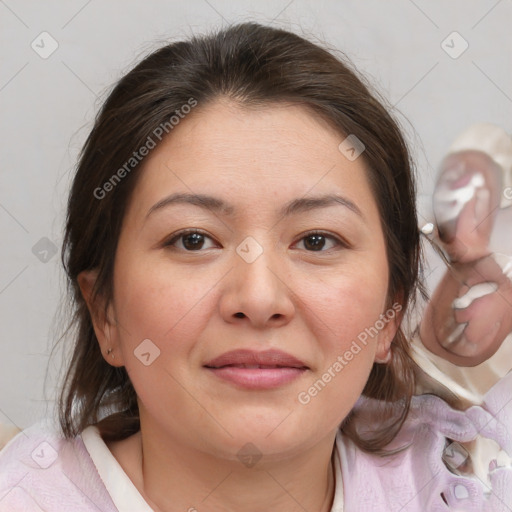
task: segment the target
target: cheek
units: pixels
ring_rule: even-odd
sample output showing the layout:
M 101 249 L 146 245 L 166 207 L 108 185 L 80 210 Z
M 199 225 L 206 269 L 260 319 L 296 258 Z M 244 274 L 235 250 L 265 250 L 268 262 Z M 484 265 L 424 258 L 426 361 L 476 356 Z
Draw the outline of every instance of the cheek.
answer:
M 328 287 L 325 283 L 312 284 L 304 290 L 309 297 L 304 314 L 310 332 L 314 333 L 319 353 L 318 366 L 312 378 L 301 389 L 297 399 L 306 416 L 305 423 L 310 426 L 321 416 L 323 423 L 335 427 L 346 417 L 361 394 L 366 383 L 374 362 L 376 343 L 378 336 L 375 326 L 385 308 L 387 287 L 386 273 L 381 267 L 373 271 L 340 276 L 336 279 L 330 278 Z
M 320 332 L 319 342 L 324 344 L 328 342 L 331 346 L 329 350 L 341 351 L 368 328 L 374 326 L 380 315 L 384 312 L 387 296 L 387 268 L 383 266 L 377 266 L 372 269 L 354 272 L 346 272 L 330 276 L 328 280 L 317 281 L 313 280 L 303 288 L 302 301 L 306 306 L 306 314 L 312 324 L 316 324 L 313 332 Z
M 141 404 L 155 417 L 165 417 L 170 423 L 179 422 L 180 415 L 169 417 L 169 410 L 185 409 L 192 417 L 191 421 L 208 423 L 202 416 L 201 408 L 194 405 L 185 389 L 192 389 L 194 384 L 191 369 L 194 363 L 194 348 L 215 307 L 215 284 L 219 278 L 214 275 L 205 276 L 192 280 L 190 275 L 170 271 L 166 265 L 146 265 L 133 261 L 124 260 L 118 265 L 119 277 L 115 294 L 116 312 L 119 328 L 117 332 L 124 365 L 135 388 Z
M 188 273 L 172 272 L 164 265 L 147 265 L 129 262 L 120 262 L 115 296 L 116 314 L 121 325 L 120 335 L 124 351 L 132 351 L 145 339 L 150 339 L 158 346 L 163 356 L 167 348 L 172 347 L 174 352 L 190 349 L 187 340 L 193 340 L 204 325 L 214 306 L 215 284 L 218 280 L 213 273 L 198 277 L 192 269 Z M 129 273 L 123 270 L 130 268 Z

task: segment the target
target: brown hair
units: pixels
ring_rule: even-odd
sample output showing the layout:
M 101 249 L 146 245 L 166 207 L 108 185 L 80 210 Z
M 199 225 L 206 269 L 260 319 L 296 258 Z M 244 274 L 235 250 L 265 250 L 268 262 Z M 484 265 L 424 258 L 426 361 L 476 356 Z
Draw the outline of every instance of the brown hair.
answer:
M 252 23 L 243 23 L 209 35 L 166 45 L 148 56 L 117 83 L 101 108 L 81 153 L 68 204 L 67 219 L 62 255 L 74 308 L 75 345 L 60 397 L 59 410 L 61 427 L 66 437 L 72 437 L 91 424 L 98 424 L 105 438 L 122 440 L 140 429 L 135 391 L 124 368 L 116 368 L 105 362 L 93 329 L 90 315 L 77 283 L 77 276 L 84 270 L 96 269 L 98 275 L 93 294 L 108 304 L 112 297 L 114 260 L 123 217 L 142 165 L 136 166 L 99 199 L 98 191 L 147 141 L 149 136 L 192 99 L 201 107 L 223 96 L 242 105 L 263 106 L 273 101 L 299 104 L 310 109 L 337 129 L 341 135 L 354 134 L 366 147 L 363 157 L 368 169 L 368 176 L 380 213 L 390 271 L 388 294 L 389 307 L 397 298 L 405 308 L 415 295 L 419 268 L 419 236 L 415 206 L 415 188 L 409 153 L 398 125 L 358 74 L 347 63 L 325 49 L 293 33 Z M 406 417 L 414 388 L 413 365 L 403 331 L 399 330 L 392 344 L 392 361 L 387 364 L 374 364 L 363 394 L 390 404 L 403 401 L 400 413 L 385 427 L 362 439 L 349 416 L 341 427 L 362 449 L 378 452 L 395 436 Z

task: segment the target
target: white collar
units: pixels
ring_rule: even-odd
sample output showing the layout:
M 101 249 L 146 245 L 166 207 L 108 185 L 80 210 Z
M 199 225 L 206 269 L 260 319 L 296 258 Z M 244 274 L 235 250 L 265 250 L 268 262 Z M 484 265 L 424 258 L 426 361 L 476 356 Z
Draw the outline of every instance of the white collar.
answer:
M 82 431 L 81 438 L 114 504 L 119 512 L 153 512 L 153 510 L 143 498 L 133 483 L 112 454 L 100 435 L 98 429 L 94 426 L 89 426 Z
M 83 442 L 114 504 L 119 512 L 154 512 L 143 498 L 135 486 L 110 451 L 100 435 L 98 429 L 94 426 L 88 426 L 81 434 Z M 341 433 L 339 430 L 336 437 L 335 452 L 335 494 L 331 512 L 343 512 L 343 486 L 341 469 L 342 465 L 342 446 Z

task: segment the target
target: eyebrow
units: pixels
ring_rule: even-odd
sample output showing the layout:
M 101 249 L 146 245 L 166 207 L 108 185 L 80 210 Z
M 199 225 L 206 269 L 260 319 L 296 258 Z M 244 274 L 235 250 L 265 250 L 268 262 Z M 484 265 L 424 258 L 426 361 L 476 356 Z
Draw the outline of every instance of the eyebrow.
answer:
M 155 212 L 176 204 L 188 204 L 200 207 L 215 212 L 231 215 L 235 212 L 235 208 L 222 200 L 211 196 L 202 194 L 174 193 L 164 198 L 156 203 L 151 207 L 146 215 L 146 219 Z M 339 205 L 346 207 L 364 220 L 364 216 L 356 204 L 347 198 L 336 194 L 330 194 L 317 197 L 306 197 L 295 199 L 286 204 L 280 211 L 280 215 L 286 217 L 294 214 L 306 212 L 316 209 Z
M 209 210 L 216 212 L 220 212 L 229 215 L 234 212 L 234 208 L 223 201 L 214 197 L 202 194 L 175 193 L 164 198 L 153 205 L 146 214 L 146 218 L 156 211 L 158 211 L 175 204 L 190 204 Z
M 364 216 L 361 211 L 357 206 L 357 205 L 347 198 L 334 194 L 330 194 L 317 197 L 303 198 L 296 199 L 287 204 L 281 211 L 282 216 L 289 216 L 293 214 L 310 211 L 316 209 L 329 207 L 335 205 L 341 205 L 347 208 L 359 216 L 364 220 Z

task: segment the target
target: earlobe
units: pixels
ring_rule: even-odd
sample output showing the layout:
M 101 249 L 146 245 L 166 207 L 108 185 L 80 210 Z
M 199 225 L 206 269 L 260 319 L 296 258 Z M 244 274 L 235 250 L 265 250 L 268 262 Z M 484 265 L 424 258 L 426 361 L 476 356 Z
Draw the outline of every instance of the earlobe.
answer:
M 78 283 L 83 297 L 86 303 L 100 349 L 105 360 L 112 366 L 122 366 L 122 363 L 119 350 L 117 350 L 117 359 L 115 354 L 118 343 L 115 334 L 115 329 L 111 305 L 106 306 L 104 301 L 99 295 L 95 295 L 94 289 L 97 278 L 97 270 L 88 270 L 80 273 L 77 278 Z
M 385 324 L 384 328 L 380 331 L 377 341 L 377 344 L 375 356 L 375 362 L 381 364 L 385 364 L 391 361 L 392 357 L 392 344 L 400 327 L 402 316 L 401 312 L 403 308 L 397 309 L 393 305 L 393 308 L 388 310 L 384 315 L 381 315 L 382 320 Z
M 389 345 L 389 348 L 385 351 L 378 351 L 375 358 L 374 362 L 377 363 L 381 364 L 385 364 L 391 361 L 392 354 L 391 349 L 391 345 Z
M 384 364 L 388 363 L 391 359 L 392 354 L 391 350 L 391 346 L 393 338 L 386 338 L 378 339 L 377 351 L 376 352 L 374 361 L 380 364 Z

